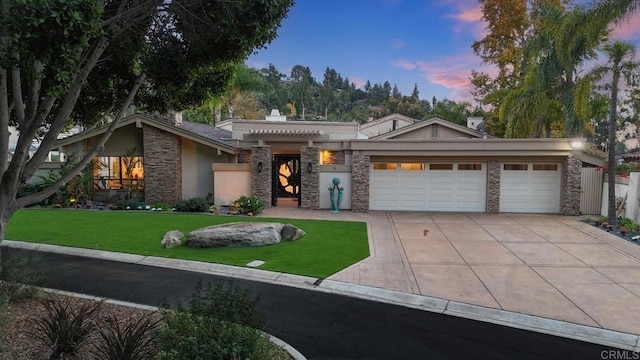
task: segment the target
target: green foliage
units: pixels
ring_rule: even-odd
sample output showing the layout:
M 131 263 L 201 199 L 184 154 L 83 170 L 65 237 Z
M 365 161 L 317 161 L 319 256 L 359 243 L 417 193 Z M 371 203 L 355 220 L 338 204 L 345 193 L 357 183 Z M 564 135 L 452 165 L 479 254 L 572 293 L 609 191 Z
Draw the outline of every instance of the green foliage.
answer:
M 231 283 L 226 284 L 220 283 L 213 285 L 209 282 L 205 290 L 200 282 L 198 282 L 187 304 L 178 303 L 177 311 L 190 313 L 199 316 L 213 318 L 223 321 L 244 325 L 259 329 L 264 327 L 265 315 L 256 309 L 259 300 L 259 297 L 252 297 L 247 289 L 242 289 Z
M 103 302 L 98 302 L 93 304 L 87 303 L 80 304 L 74 301 L 66 301 L 51 297 L 40 302 L 45 307 L 45 314 L 34 319 L 35 331 L 32 336 L 51 349 L 50 359 L 59 359 L 70 355 L 74 355 L 86 341 L 90 333 L 95 329 L 94 316 L 101 306 Z
M 246 214 L 250 212 L 256 215 L 262 212 L 264 205 L 261 199 L 254 195 L 249 197 L 243 195 L 234 202 L 239 204 L 241 213 Z
M 168 203 L 164 202 L 159 202 L 161 203 L 156 203 L 152 205 L 151 204 L 152 208 L 160 209 L 163 211 L 169 211 L 171 207 L 170 206 Z
M 187 312 L 165 312 L 165 319 L 167 326 L 160 330 L 156 335 L 157 342 L 160 350 L 157 359 L 166 360 L 189 360 L 196 359 L 229 360 L 242 360 L 247 359 L 268 360 L 287 359 L 286 354 L 281 350 L 276 349 L 276 345 L 272 344 L 264 334 L 253 328 Z
M 17 301 L 35 297 L 39 291 L 34 285 L 40 285 L 44 280 L 45 274 L 42 269 L 41 260 L 38 256 L 10 248 L 3 248 L 0 254 L 0 294 L 6 297 L 8 301 Z
M 126 199 L 122 200 L 119 200 L 115 202 L 116 209 L 121 210 L 135 210 L 139 207 L 143 207 L 144 203 L 134 199 Z
M 105 321 L 104 325 L 97 327 L 97 331 L 99 336 L 99 340 L 93 343 L 93 350 L 92 352 L 96 359 L 113 360 L 138 360 L 153 359 L 157 353 L 154 343 L 153 333 L 160 329 L 162 320 L 158 318 L 156 313 L 147 313 L 141 316 L 124 320 L 112 315 Z
M 158 331 L 156 337 L 160 351 L 158 359 L 239 359 L 287 359 L 286 354 L 280 349 L 269 341 L 265 334 L 257 330 L 264 326 L 264 316 L 255 309 L 259 300 L 250 296 L 248 290 L 243 290 L 231 284 L 219 284 L 212 286 L 210 282 L 205 289 L 199 281 L 187 304 L 178 303 L 173 309 L 165 309 L 163 313 L 167 326 Z
M 615 169 L 616 175 L 621 175 L 626 176 L 630 174 L 632 172 L 636 172 L 640 171 L 640 165 L 638 164 L 633 164 L 623 163 L 621 164 L 616 164 Z
M 209 205 L 206 199 L 201 197 L 196 197 L 184 200 L 175 205 L 176 211 L 181 212 L 207 212 L 209 209 Z

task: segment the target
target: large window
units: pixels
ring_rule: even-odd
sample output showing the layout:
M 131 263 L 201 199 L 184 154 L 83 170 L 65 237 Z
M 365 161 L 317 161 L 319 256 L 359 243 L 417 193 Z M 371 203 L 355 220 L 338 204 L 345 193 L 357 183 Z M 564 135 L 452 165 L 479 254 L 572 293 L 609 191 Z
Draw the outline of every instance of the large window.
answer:
M 144 170 L 142 157 L 132 157 L 124 156 L 122 157 L 98 157 L 94 158 L 94 187 L 98 189 L 128 189 L 133 190 L 144 189 Z

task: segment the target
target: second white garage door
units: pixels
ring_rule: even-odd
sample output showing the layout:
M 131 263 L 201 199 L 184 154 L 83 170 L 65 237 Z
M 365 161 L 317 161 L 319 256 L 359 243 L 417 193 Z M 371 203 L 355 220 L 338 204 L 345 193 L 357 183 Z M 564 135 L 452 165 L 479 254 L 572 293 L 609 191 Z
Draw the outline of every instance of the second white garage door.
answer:
M 560 207 L 561 179 L 561 164 L 521 163 L 503 163 L 501 166 L 500 191 L 500 212 L 554 213 L 559 213 Z
M 486 212 L 486 188 L 487 172 L 486 163 L 402 163 L 375 163 L 371 164 L 370 189 L 370 210 L 377 210 L 444 211 L 467 212 Z

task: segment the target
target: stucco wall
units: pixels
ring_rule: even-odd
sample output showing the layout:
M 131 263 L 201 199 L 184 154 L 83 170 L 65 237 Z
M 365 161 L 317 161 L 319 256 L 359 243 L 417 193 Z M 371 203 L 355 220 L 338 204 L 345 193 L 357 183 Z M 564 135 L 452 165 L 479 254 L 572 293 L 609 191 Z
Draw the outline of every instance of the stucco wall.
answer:
M 194 197 L 206 197 L 209 193 L 213 194 L 214 176 L 212 170 L 212 163 L 224 163 L 228 161 L 226 153 L 221 153 L 221 155 L 217 155 L 217 150 L 197 143 L 187 139 L 182 139 L 182 198 L 186 199 Z
M 247 163 L 241 164 L 231 164 L 212 164 L 214 203 L 220 205 L 228 205 L 233 201 L 243 195 L 247 196 L 251 196 L 251 164 Z
M 320 167 L 319 192 L 320 209 L 330 209 L 331 207 L 329 187 L 333 187 L 332 179 L 336 177 L 340 179 L 339 187 L 343 187 L 343 197 L 340 209 L 351 209 L 351 198 L 352 194 L 351 183 L 351 171 L 350 166 L 335 166 L 329 165 Z
M 124 156 L 127 150 L 131 150 L 135 149 L 135 155 L 142 156 L 144 151 L 143 138 L 143 129 L 135 127 L 135 124 L 131 124 L 115 130 L 111 137 L 106 141 L 104 151 L 97 155 L 100 156 Z M 87 140 L 87 149 L 92 149 L 99 140 L 99 136 L 95 136 Z

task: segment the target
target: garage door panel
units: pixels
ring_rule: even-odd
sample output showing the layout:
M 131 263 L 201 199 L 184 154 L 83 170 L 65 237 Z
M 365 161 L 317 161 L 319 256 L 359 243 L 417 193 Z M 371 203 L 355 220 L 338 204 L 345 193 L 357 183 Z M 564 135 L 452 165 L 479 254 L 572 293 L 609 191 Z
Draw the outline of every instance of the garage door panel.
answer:
M 484 212 L 486 208 L 486 164 L 482 163 L 477 170 L 468 170 L 458 171 L 455 163 L 448 169 L 431 170 L 429 164 L 425 165 L 422 170 L 401 170 L 403 166 L 397 166 L 395 170 L 383 170 L 371 169 L 371 176 L 370 209 L 375 210 L 403 210 L 426 211 L 457 211 Z M 381 190 L 387 192 L 387 194 L 381 194 Z
M 500 212 L 507 212 L 550 213 L 559 213 L 561 176 L 559 164 L 555 164 L 557 170 L 551 171 L 539 171 L 531 170 L 535 167 L 531 163 L 527 165 L 527 170 L 502 170 L 500 181 Z

